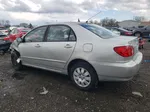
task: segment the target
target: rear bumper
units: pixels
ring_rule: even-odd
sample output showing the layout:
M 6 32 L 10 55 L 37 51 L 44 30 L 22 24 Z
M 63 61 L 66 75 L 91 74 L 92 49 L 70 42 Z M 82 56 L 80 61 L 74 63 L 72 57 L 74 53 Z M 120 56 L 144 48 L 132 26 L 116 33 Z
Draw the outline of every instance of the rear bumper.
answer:
M 141 63 L 143 58 L 143 54 L 141 52 L 137 53 L 136 59 L 135 57 L 132 61 L 131 61 L 124 63 L 105 63 L 93 62 L 89 62 L 92 64 L 96 71 L 98 75 L 99 80 L 102 81 L 126 81 L 130 80 L 136 75 L 139 70 L 140 66 Z

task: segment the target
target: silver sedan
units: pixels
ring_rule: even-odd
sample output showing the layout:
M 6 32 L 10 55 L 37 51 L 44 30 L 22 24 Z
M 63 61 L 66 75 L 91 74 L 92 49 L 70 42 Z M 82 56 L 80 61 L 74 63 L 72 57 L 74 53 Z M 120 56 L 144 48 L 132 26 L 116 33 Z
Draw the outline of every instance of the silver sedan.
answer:
M 117 35 L 110 31 L 100 26 L 92 24 L 82 23 L 58 23 L 56 24 L 52 24 L 38 27 L 29 32 L 24 36 L 14 41 L 11 46 L 11 58 L 13 66 L 17 70 L 21 69 L 23 65 L 52 71 L 64 74 L 69 75 L 74 83 L 77 87 L 83 90 L 89 90 L 95 87 L 98 81 L 127 81 L 132 79 L 136 75 L 138 71 L 143 57 L 142 53 L 138 49 L 138 39 L 135 37 L 129 37 L 121 36 Z

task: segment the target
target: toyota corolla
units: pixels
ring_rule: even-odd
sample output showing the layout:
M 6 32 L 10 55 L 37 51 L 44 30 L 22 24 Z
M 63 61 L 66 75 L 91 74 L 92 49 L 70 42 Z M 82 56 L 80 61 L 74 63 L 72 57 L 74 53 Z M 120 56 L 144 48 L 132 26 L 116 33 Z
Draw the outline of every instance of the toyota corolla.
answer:
M 95 87 L 98 81 L 127 81 L 132 79 L 136 75 L 138 71 L 143 57 L 142 53 L 138 49 L 138 39 L 135 37 L 128 38 L 114 34 L 114 33 L 100 26 L 92 24 L 84 23 L 58 23 L 56 24 L 51 24 L 43 26 L 38 27 L 29 32 L 24 36 L 14 41 L 11 46 L 11 58 L 13 66 L 17 70 L 22 68 L 22 66 L 29 66 L 38 68 L 52 71 L 68 75 L 70 76 L 74 84 L 79 88 L 83 90 L 89 90 Z

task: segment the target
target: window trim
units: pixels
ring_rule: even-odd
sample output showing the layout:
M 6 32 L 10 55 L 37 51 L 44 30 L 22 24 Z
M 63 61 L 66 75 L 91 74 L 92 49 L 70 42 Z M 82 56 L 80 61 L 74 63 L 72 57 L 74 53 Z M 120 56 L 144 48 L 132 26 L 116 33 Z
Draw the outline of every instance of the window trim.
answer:
M 33 43 L 33 42 L 26 42 L 25 39 L 27 35 L 28 37 L 28 34 L 34 31 L 39 28 L 44 27 L 46 27 L 46 29 L 44 33 L 43 38 L 41 42 L 44 42 L 46 34 L 48 29 L 48 25 L 42 25 L 44 26 L 40 26 L 35 28 L 27 33 L 23 38 L 23 43 Z M 37 42 L 34 42 L 34 44 L 35 43 Z
M 52 25 L 48 25 L 48 26 L 45 37 L 45 42 L 76 42 L 77 40 L 76 34 L 75 33 L 72 28 L 68 25 L 62 24 L 56 24 Z M 47 41 L 48 33 L 49 29 L 53 26 L 64 26 L 69 28 L 70 29 L 69 34 L 69 39 L 68 37 L 67 41 Z M 75 37 L 75 40 L 73 41 L 69 40 L 71 31 L 72 31 Z

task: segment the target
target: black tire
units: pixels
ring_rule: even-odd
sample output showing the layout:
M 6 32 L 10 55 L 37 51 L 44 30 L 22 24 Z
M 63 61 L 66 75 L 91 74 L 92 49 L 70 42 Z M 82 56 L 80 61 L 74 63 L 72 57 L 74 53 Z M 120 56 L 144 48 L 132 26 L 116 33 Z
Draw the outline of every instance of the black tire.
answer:
M 20 56 L 19 53 L 18 53 L 15 51 L 14 50 L 11 54 L 11 61 L 14 69 L 17 70 L 21 70 L 23 67 L 21 61 L 18 63 L 17 60 Z
M 96 85 L 97 87 L 98 82 L 98 78 L 96 72 L 91 65 L 86 62 L 78 62 L 76 63 L 71 67 L 69 71 L 69 76 L 70 74 L 71 79 L 76 86 L 77 87 L 82 90 L 88 91 L 94 89 L 95 89 Z M 82 87 L 77 84 L 75 80 L 74 75 L 73 75 L 75 70 L 78 68 L 81 68 L 79 67 L 83 68 L 89 72 L 91 79 L 90 84 L 86 87 Z

